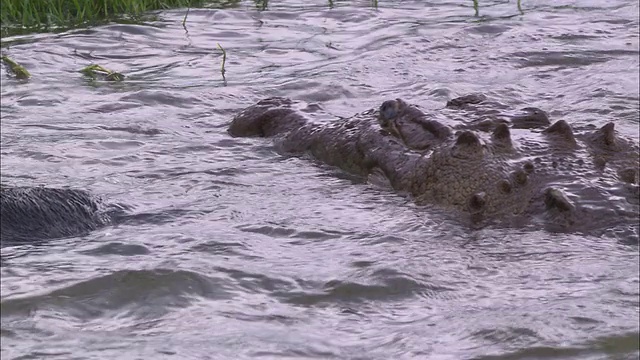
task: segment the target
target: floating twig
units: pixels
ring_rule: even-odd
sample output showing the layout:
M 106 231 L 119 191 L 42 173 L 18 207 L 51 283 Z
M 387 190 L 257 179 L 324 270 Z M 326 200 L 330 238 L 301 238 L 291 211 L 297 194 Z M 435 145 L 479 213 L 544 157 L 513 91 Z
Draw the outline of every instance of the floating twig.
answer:
M 187 31 L 186 27 L 186 23 L 187 17 L 189 13 L 190 9 L 190 7 L 187 7 L 187 10 L 183 19 L 182 25 L 185 30 L 186 31 Z
M 217 42 L 217 47 L 222 51 L 223 55 L 223 57 L 221 67 L 221 73 L 224 79 L 225 73 L 226 53 L 225 49 L 218 43 Z

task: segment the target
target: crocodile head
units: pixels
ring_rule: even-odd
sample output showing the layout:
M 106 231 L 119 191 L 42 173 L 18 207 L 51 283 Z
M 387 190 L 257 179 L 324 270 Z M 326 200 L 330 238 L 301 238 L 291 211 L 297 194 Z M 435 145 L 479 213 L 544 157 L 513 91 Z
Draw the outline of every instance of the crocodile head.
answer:
M 436 145 L 449 138 L 451 134 L 451 129 L 437 121 L 429 119 L 422 111 L 415 106 L 408 103 L 401 99 L 383 101 L 379 109 L 377 119 L 382 129 L 387 131 L 389 134 L 398 138 L 409 147 L 415 150 L 425 150 L 431 148 Z

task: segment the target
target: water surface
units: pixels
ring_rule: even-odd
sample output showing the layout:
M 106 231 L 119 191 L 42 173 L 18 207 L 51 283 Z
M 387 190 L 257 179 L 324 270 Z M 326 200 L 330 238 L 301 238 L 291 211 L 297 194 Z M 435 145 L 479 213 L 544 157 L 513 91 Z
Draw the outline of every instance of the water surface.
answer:
M 576 125 L 615 123 L 619 133 L 637 141 L 639 124 L 639 5 L 632 1 L 547 1 L 524 2 L 524 16 L 518 13 L 515 2 L 481 1 L 480 18 L 473 17 L 471 1 L 402 1 L 371 6 L 370 1 L 320 2 L 277 1 L 262 12 L 250 1 L 228 9 L 191 9 L 186 30 L 181 26 L 184 10 L 165 11 L 145 24 L 113 24 L 69 32 L 3 38 L 2 50 L 27 67 L 34 77 L 27 84 L 2 73 L 2 183 L 26 185 L 74 186 L 130 206 L 134 221 L 96 231 L 84 237 L 57 240 L 41 245 L 2 248 L 1 358 L 5 359 L 251 359 L 255 358 L 402 359 L 638 359 L 640 324 L 638 247 L 616 238 L 487 228 L 473 232 L 437 210 L 417 207 L 405 198 L 303 159 L 279 156 L 264 139 L 232 139 L 225 132 L 232 114 L 264 97 L 278 95 L 314 103 L 333 116 L 347 116 L 379 105 L 384 99 L 401 97 L 427 108 L 440 108 L 451 97 L 479 91 L 515 108 L 537 106 Z M 118 84 L 89 81 L 77 71 L 93 62 L 126 74 L 127 80 Z M 227 50 L 226 79 L 221 78 L 219 43 Z

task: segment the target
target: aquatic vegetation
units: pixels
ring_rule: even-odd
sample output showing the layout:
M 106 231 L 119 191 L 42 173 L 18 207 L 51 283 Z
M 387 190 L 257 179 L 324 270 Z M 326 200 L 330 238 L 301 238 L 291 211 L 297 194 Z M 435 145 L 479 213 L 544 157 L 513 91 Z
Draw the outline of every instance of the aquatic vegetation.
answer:
M 124 80 L 124 75 L 120 73 L 109 70 L 101 66 L 96 64 L 92 64 L 79 71 L 93 79 L 99 78 L 108 81 L 120 81 Z
M 183 20 L 182 25 L 186 32 L 186 22 L 188 15 L 190 11 L 190 7 L 188 7 L 184 17 Z
M 227 7 L 237 5 L 241 0 L 111 0 L 107 1 L 83 0 L 2 0 L 0 4 L 0 24 L 3 36 L 7 35 L 18 30 L 41 31 L 46 31 L 53 27 L 67 28 L 93 24 L 108 21 L 122 16 L 136 20 L 146 12 L 174 8 L 187 8 L 182 24 L 185 29 L 188 12 L 192 7 Z M 258 10 L 266 10 L 269 4 L 269 0 L 253 0 Z M 479 16 L 479 0 L 473 0 L 475 16 Z M 377 9 L 379 4 L 377 0 L 371 0 L 371 6 Z M 518 9 L 522 15 L 521 0 L 517 0 Z M 328 6 L 333 8 L 334 0 L 328 0 Z
M 6 56 L 2 56 L 1 58 L 3 62 L 9 66 L 9 70 L 15 75 L 17 79 L 27 79 L 31 76 L 30 74 L 25 68 Z
M 114 81 L 116 82 L 124 80 L 125 76 L 124 74 L 110 70 L 98 64 L 92 64 L 81 69 L 80 72 L 92 80 Z M 1 59 L 4 63 L 8 65 L 10 72 L 14 74 L 17 79 L 27 79 L 31 77 L 31 74 L 22 66 L 7 56 L 3 55 Z M 226 51 L 218 42 L 217 46 L 222 52 L 221 73 L 224 81 L 226 81 L 225 77 Z
M 479 1 L 477 0 L 473 0 L 473 5 L 475 13 L 474 16 L 479 16 Z M 524 14 L 521 4 L 521 0 L 517 0 L 517 7 L 520 13 L 520 14 Z
M 221 73 L 224 79 L 225 73 L 226 53 L 225 49 L 224 49 L 218 42 L 217 47 L 222 51 L 223 57 L 221 65 Z
M 267 9 L 269 4 L 269 0 L 254 0 L 256 8 L 262 11 Z

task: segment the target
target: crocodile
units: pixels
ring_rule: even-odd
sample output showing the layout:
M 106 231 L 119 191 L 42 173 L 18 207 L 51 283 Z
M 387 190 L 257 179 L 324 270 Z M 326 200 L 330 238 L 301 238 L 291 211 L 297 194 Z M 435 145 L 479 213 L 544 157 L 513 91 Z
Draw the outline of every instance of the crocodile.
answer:
M 114 223 L 115 219 L 123 212 L 124 207 L 119 205 L 105 204 L 97 197 L 86 191 L 80 189 L 24 186 L 11 186 L 1 185 L 0 190 L 0 242 L 4 244 L 30 243 L 52 239 L 86 235 L 90 232 Z
M 258 137 L 273 138 L 275 149 L 282 154 L 309 155 L 319 161 L 365 179 L 383 177 L 388 185 L 396 191 L 409 196 L 418 204 L 446 209 L 458 219 L 475 228 L 496 224 L 537 229 L 541 226 L 550 231 L 600 235 L 606 234 L 638 241 L 638 170 L 639 148 L 637 142 L 618 136 L 612 121 L 600 127 L 573 127 L 565 120 L 550 121 L 548 114 L 539 108 L 529 107 L 505 116 L 505 107 L 476 93 L 449 100 L 443 109 L 429 115 L 418 106 L 399 99 L 385 100 L 380 106 L 349 117 L 326 122 L 313 121 L 301 109 L 301 103 L 282 97 L 266 98 L 240 111 L 230 122 L 227 131 L 231 137 Z

